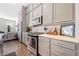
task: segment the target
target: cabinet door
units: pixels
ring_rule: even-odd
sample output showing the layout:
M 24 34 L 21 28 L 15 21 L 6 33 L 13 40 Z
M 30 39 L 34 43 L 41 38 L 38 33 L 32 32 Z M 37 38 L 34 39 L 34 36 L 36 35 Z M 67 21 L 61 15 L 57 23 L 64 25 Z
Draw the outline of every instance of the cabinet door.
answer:
M 74 15 L 75 9 L 74 11 L 75 7 L 74 9 L 74 4 L 70 3 L 56 3 L 54 6 L 55 13 L 53 14 L 55 15 L 54 22 L 60 22 L 65 21 L 74 20 L 75 18 L 74 19 L 75 13 Z
M 66 48 L 64 48 L 60 46 L 55 45 L 51 45 L 51 57 L 52 55 L 63 56 L 75 56 L 75 50 L 71 50 Z
M 52 55 L 63 56 L 75 56 L 75 44 L 74 43 L 66 42 L 54 39 L 51 39 L 51 57 Z
M 32 27 L 33 26 L 32 23 L 32 16 L 33 18 L 32 13 L 31 11 L 29 14 L 29 26 Z
M 41 4 L 42 3 L 33 3 L 33 8 L 35 8 Z
M 49 56 L 49 44 L 44 42 L 39 42 L 39 54 L 43 56 Z
M 42 15 L 42 5 L 41 5 L 37 7 L 37 17 L 43 16 Z
M 28 43 L 28 35 L 25 34 L 25 40 L 24 38 L 25 44 L 26 46 Z
M 33 10 L 33 17 L 34 19 L 40 17 L 41 15 L 41 8 L 42 8 L 40 4 L 38 7 Z
M 75 44 L 70 42 L 63 41 L 61 40 L 51 39 L 51 44 L 54 45 L 52 44 L 61 46 L 63 47 L 66 48 L 73 50 L 75 50 Z
M 22 43 L 24 43 L 24 33 L 22 33 Z
M 51 54 L 49 52 L 51 51 L 49 50 L 50 48 L 49 38 L 43 37 L 40 36 L 39 39 L 38 43 L 39 41 L 39 54 L 43 56 L 49 56 Z
M 33 4 L 31 3 L 28 7 L 30 12 L 31 10 L 32 12 L 33 6 Z
M 33 3 L 29 3 L 31 4 L 27 5 L 26 9 L 27 7 L 27 9 L 26 13 L 28 13 L 32 11 L 33 9 Z
M 27 13 L 26 17 L 26 21 L 25 24 L 26 22 L 26 27 L 30 26 L 29 25 L 29 15 Z
M 36 8 L 38 3 L 34 3 L 33 6 L 33 8 Z
M 37 18 L 38 14 L 37 15 L 38 9 L 36 9 L 38 8 L 34 9 L 33 13 L 33 17 L 34 19 Z
M 50 3 L 45 3 L 42 5 L 43 9 L 43 25 L 48 25 L 53 23 L 54 13 L 54 4 Z
M 29 6 L 27 6 L 26 10 L 26 14 L 27 13 L 31 12 L 29 10 Z

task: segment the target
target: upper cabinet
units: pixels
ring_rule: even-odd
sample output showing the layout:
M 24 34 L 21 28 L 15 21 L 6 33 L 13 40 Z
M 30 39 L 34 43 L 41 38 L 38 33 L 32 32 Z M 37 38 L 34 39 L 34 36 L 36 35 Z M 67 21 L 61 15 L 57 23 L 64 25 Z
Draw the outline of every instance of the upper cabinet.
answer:
M 42 4 L 42 9 L 43 21 L 43 25 L 49 25 L 53 23 L 54 15 L 54 4 L 50 3 L 46 3 Z
M 32 3 L 28 5 L 27 8 L 27 9 L 26 13 L 28 13 L 32 11 L 33 9 L 33 4 Z
M 29 21 L 27 21 L 30 27 L 32 27 L 33 26 L 32 21 L 32 19 L 37 18 L 41 16 L 41 10 L 42 6 L 41 8 L 41 3 L 33 3 L 29 4 L 26 8 L 26 12 L 27 16 L 26 16 L 28 20 Z
M 33 10 L 33 17 L 36 18 L 40 17 L 41 15 L 41 11 L 42 7 L 41 4 Z
M 30 15 L 26 14 L 26 27 L 30 26 L 29 25 L 29 16 Z
M 32 22 L 33 14 L 31 11 L 28 16 L 29 18 L 29 27 L 32 27 L 33 26 Z
M 26 25 L 28 25 L 28 23 L 26 19 L 26 14 L 25 13 L 26 9 L 23 5 L 21 12 L 22 10 L 21 16 L 20 14 L 21 20 L 21 27 L 22 25 L 21 31 L 24 32 L 26 31 Z
M 54 22 L 60 22 L 67 21 L 71 21 L 75 19 L 75 7 L 74 9 L 75 5 L 72 3 L 56 3 L 54 6 Z
M 38 12 L 37 8 L 33 10 L 33 18 L 37 18 L 38 13 L 36 12 Z
M 30 12 L 33 8 L 33 4 L 30 4 L 29 6 L 29 10 Z
M 37 8 L 37 15 L 38 13 L 37 17 L 43 16 L 42 15 L 42 5 L 39 5 Z
M 27 9 L 26 10 L 26 14 L 30 15 L 29 16 L 29 20 L 28 18 L 29 24 L 30 25 L 32 25 L 32 20 L 33 18 L 37 18 L 41 16 L 43 16 L 42 24 L 43 23 L 42 25 L 51 25 L 59 23 L 57 24 L 59 24 L 67 22 L 67 23 L 70 22 L 74 22 L 75 20 L 75 4 L 73 3 L 32 3 L 30 4 L 26 7 Z M 31 16 L 31 14 L 32 14 L 32 15 Z
M 33 3 L 33 9 L 39 6 L 41 3 Z

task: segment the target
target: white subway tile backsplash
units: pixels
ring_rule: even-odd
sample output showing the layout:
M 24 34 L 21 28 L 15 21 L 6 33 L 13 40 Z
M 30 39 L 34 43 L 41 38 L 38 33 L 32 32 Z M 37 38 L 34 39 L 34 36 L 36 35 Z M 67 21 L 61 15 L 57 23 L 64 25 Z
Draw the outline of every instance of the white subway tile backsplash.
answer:
M 60 25 L 55 25 L 53 26 L 42 26 L 34 27 L 32 28 L 33 32 L 45 32 L 44 29 L 44 27 L 47 27 L 48 28 L 47 32 L 51 31 L 52 33 L 54 30 L 56 26 L 57 29 L 59 33 L 60 31 Z

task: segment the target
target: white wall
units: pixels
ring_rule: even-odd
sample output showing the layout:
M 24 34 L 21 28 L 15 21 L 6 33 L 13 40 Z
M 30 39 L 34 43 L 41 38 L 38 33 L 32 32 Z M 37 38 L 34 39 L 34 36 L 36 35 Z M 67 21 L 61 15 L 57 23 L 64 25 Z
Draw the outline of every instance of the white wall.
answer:
M 0 31 L 8 32 L 7 31 L 7 25 L 15 25 L 16 23 L 16 21 L 9 20 L 1 18 L 0 19 Z
M 79 3 L 77 3 L 75 8 L 76 10 L 75 9 L 76 14 L 75 15 L 76 19 L 75 24 L 76 22 L 75 32 L 77 33 L 75 33 L 77 38 L 78 36 L 79 38 Z
M 15 4 L 11 3 L 0 3 L 0 18 L 4 18 L 12 20 L 17 20 L 19 15 L 18 16 L 19 12 L 21 5 L 20 3 L 13 3 Z

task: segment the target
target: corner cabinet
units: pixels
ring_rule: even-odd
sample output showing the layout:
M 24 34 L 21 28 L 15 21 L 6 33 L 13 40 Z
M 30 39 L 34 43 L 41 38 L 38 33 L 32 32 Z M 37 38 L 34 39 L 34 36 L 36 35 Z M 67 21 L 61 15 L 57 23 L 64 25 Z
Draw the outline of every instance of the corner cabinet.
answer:
M 43 21 L 43 25 L 49 25 L 53 23 L 54 13 L 54 4 L 50 3 L 43 3 L 42 5 L 42 9 Z
M 58 3 L 54 4 L 54 22 L 60 22 L 73 21 L 75 20 L 75 4 L 73 3 Z

